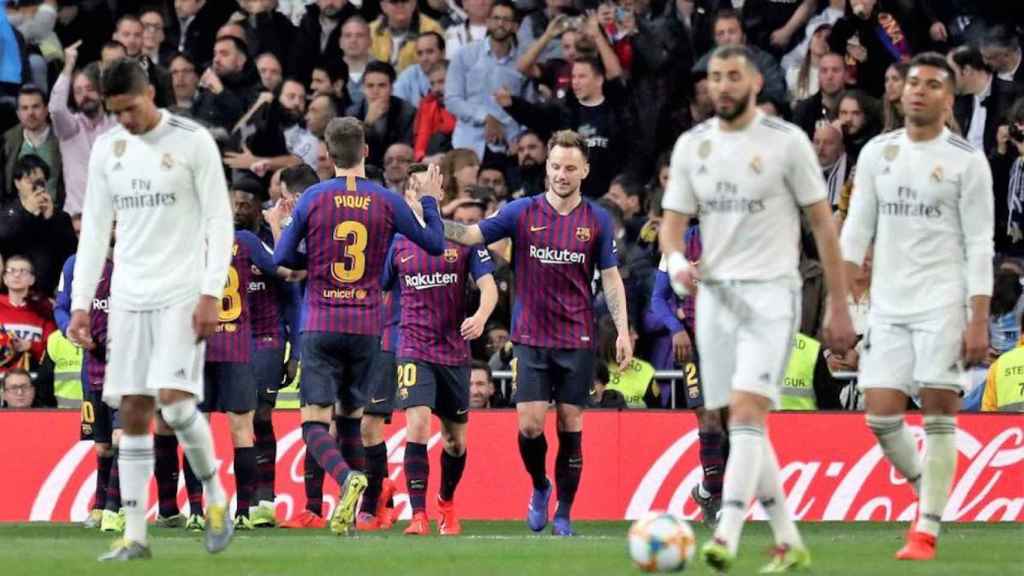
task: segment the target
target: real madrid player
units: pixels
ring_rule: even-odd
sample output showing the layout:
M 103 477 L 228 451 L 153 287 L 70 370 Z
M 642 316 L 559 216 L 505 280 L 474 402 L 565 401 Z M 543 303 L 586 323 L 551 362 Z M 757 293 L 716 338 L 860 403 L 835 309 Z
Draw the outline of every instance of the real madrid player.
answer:
M 102 84 L 107 109 L 116 116 L 120 126 L 99 137 L 91 152 L 87 189 L 72 297 L 72 317 L 67 335 L 84 348 L 92 348 L 89 313 L 103 269 L 115 217 L 118 241 L 114 249 L 108 337 L 108 366 L 103 401 L 119 407 L 123 430 L 118 457 L 122 502 L 127 514 L 124 538 L 99 560 L 128 560 L 150 557 L 145 524 L 149 480 L 154 468 L 153 438 L 150 432 L 156 402 L 160 402 L 163 418 L 174 430 L 196 474 L 203 480 L 209 505 L 205 548 L 213 554 L 226 548 L 233 532 L 224 491 L 218 478 L 209 424 L 196 409 L 203 392 L 204 339 L 215 330 L 232 247 L 232 214 L 217 145 L 201 126 L 157 108 L 145 70 L 133 59 L 119 59 L 105 69 Z
M 984 154 L 945 128 L 944 122 L 953 109 L 955 75 L 944 57 L 934 52 L 917 55 L 911 63 L 901 101 L 906 118 L 906 128 L 880 136 L 867 143 L 859 159 L 851 208 L 842 233 L 842 248 L 849 267 L 859 266 L 873 241 L 875 246 L 871 312 L 860 364 L 859 384 L 865 391 L 867 422 L 888 460 L 912 485 L 919 498 L 918 516 L 897 559 L 926 560 L 934 558 L 940 522 L 955 472 L 957 456 L 955 435 L 964 364 L 983 360 L 988 348 L 988 320 L 993 272 L 993 212 L 992 175 Z M 925 449 L 923 464 L 919 461 L 914 438 L 903 422 L 908 397 L 919 396 L 924 415 Z
M 713 538 L 701 549 L 704 560 L 718 571 L 728 570 L 736 558 L 742 526 L 752 497 L 757 495 L 768 514 L 777 545 L 773 559 L 761 572 L 778 573 L 810 565 L 810 556 L 786 508 L 776 455 L 765 431 L 768 414 L 779 401 L 779 387 L 800 317 L 799 212 L 802 208 L 810 220 L 831 293 L 830 322 L 825 328 L 835 350 L 847 349 L 855 337 L 847 309 L 842 264 L 824 183 L 810 142 L 797 126 L 763 115 L 754 105 L 763 81 L 748 51 L 742 47 L 719 47 L 709 61 L 709 90 L 717 115 L 681 136 L 672 154 L 670 180 L 663 202 L 665 213 L 659 237 L 673 286 L 679 294 L 694 290 L 697 278 L 702 282 L 696 302 L 697 334 L 706 409 L 712 410 L 728 406 L 730 453 L 725 472 L 721 517 Z M 689 220 L 699 213 L 703 248 L 702 260 L 696 269 L 685 260 L 683 239 Z

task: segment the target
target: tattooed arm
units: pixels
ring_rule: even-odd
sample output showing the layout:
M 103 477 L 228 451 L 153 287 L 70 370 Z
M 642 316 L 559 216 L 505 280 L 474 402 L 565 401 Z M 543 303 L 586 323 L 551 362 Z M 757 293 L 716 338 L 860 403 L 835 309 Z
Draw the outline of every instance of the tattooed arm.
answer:
M 621 371 L 629 366 L 633 356 L 632 343 L 629 327 L 625 289 L 618 268 L 614 266 L 601 271 L 602 286 L 609 311 L 614 321 L 618 335 L 616 342 L 616 359 Z
M 465 225 L 452 221 L 446 220 L 443 222 L 445 239 L 464 245 L 474 245 L 484 243 L 484 237 L 480 229 L 479 225 Z

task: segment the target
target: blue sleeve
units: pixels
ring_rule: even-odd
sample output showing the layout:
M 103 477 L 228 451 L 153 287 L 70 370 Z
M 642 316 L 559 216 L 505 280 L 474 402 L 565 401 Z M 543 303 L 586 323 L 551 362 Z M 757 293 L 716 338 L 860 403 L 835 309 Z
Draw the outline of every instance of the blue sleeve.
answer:
M 675 296 L 671 287 L 668 273 L 658 269 L 655 275 L 655 279 L 650 301 L 650 312 L 659 328 L 665 328 L 674 334 L 684 329 L 684 324 L 675 316 L 673 301 Z
M 76 257 L 72 254 L 65 262 L 63 266 L 54 309 L 55 320 L 59 330 L 65 335 L 70 321 L 71 303 L 71 295 Z
M 492 259 L 486 247 L 482 245 L 471 247 L 469 266 L 471 276 L 474 280 L 478 280 L 482 277 L 488 275 L 493 274 L 495 266 Z
M 291 223 L 283 230 L 274 250 L 273 263 L 278 266 L 283 266 L 295 270 L 306 269 L 306 256 L 300 252 L 299 248 L 306 235 L 309 206 L 317 195 L 317 190 L 308 190 L 301 197 L 294 210 Z
M 394 268 L 393 263 L 395 246 L 396 246 L 398 238 L 396 236 L 392 241 L 389 247 L 384 263 L 384 267 L 381 281 L 382 289 L 386 291 L 390 290 L 395 286 L 397 278 L 397 272 Z
M 511 202 L 502 207 L 493 215 L 479 222 L 478 226 L 484 238 L 484 243 L 489 244 L 502 239 L 514 236 L 519 215 L 527 208 L 532 200 L 531 198 L 523 198 Z
M 394 220 L 397 231 L 422 248 L 430 254 L 435 256 L 443 254 L 445 246 L 444 230 L 437 202 L 433 197 L 424 196 L 421 200 L 426 228 L 422 227 L 410 207 L 406 204 L 405 199 L 393 192 L 387 191 L 385 197 L 391 204 L 394 214 Z
M 246 246 L 249 250 L 252 263 L 264 274 L 272 278 L 276 277 L 277 266 L 273 262 L 273 251 L 267 246 L 254 234 L 245 230 L 236 232 L 236 240 Z
M 596 206 L 594 206 L 599 225 L 599 229 L 597 237 L 598 259 L 598 269 L 602 271 L 618 266 L 618 252 L 614 237 L 614 226 L 610 217 L 607 212 Z

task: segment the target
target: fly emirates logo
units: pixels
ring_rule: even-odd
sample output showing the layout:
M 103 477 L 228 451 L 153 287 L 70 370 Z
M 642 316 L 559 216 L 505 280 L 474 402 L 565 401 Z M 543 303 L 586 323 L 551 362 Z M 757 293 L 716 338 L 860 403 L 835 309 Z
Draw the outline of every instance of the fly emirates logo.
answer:
M 424 290 L 436 288 L 441 288 L 458 283 L 458 275 L 454 273 L 448 273 L 436 272 L 431 274 L 420 273 L 405 276 L 405 283 L 407 287 L 417 290 Z
M 538 260 L 544 264 L 553 264 L 557 265 L 572 264 L 586 264 L 586 254 L 565 249 L 557 250 L 550 247 L 538 247 L 531 244 L 529 248 L 529 257 Z

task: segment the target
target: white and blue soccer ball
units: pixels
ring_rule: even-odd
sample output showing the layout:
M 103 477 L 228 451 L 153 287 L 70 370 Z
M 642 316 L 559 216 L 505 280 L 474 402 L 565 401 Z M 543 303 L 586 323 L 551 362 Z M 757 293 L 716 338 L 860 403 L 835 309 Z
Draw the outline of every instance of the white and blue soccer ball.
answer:
M 644 572 L 670 572 L 683 570 L 694 557 L 696 542 L 694 534 L 688 523 L 674 514 L 658 511 L 653 511 L 646 514 L 632 524 L 628 534 L 628 543 L 630 556 L 636 566 Z

